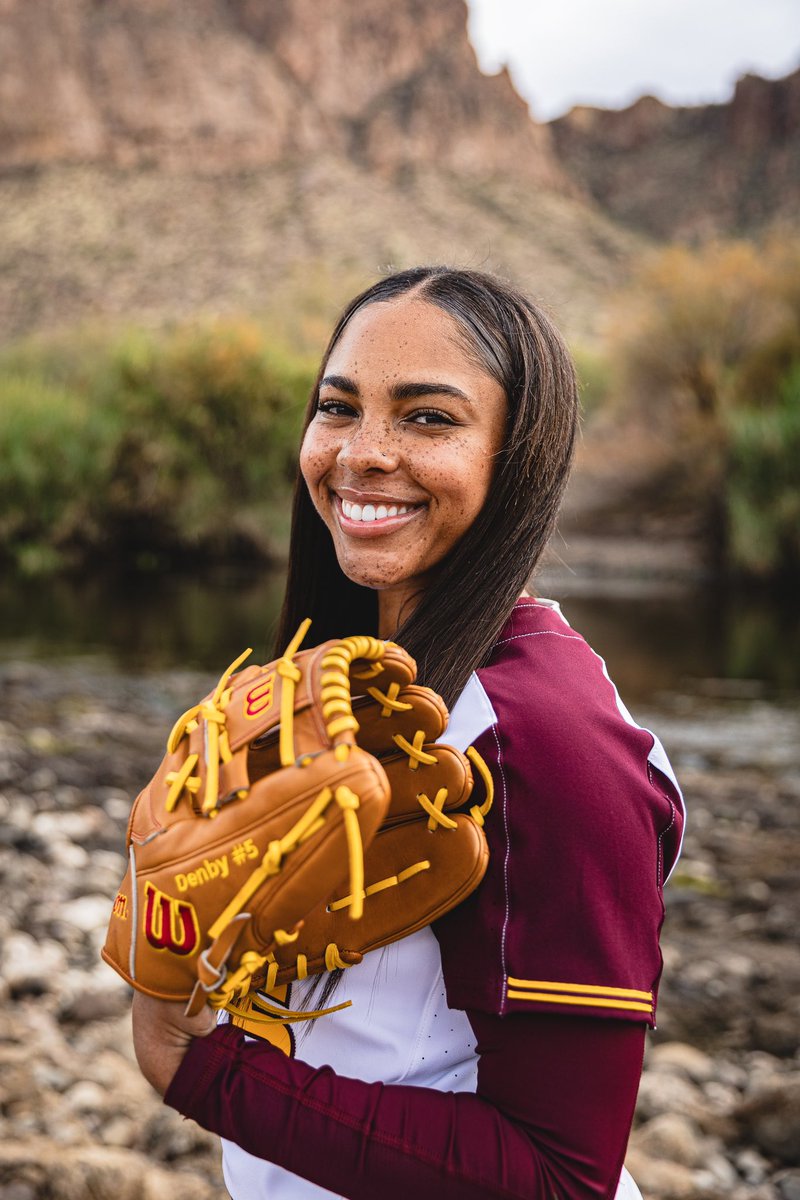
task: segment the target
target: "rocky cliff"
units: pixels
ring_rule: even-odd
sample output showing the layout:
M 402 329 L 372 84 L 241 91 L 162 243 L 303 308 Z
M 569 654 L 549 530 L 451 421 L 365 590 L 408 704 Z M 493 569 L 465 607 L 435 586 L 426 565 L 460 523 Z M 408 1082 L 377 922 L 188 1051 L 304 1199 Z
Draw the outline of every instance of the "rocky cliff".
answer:
M 577 193 L 554 156 L 549 129 L 533 122 L 506 74 L 482 76 L 467 36 L 465 0 L 405 0 L 400 4 L 381 0 L 141 0 L 3 0 L 0 11 L 0 167 L 95 161 L 127 166 L 152 164 L 218 171 L 261 166 L 312 154 L 331 153 L 386 173 L 425 163 L 486 176 L 506 172 L 551 190 Z
M 157 322 L 199 312 L 317 313 L 323 329 L 341 302 L 384 270 L 421 261 L 449 261 L 508 274 L 553 305 L 564 324 L 582 329 L 596 317 L 599 295 L 620 279 L 639 242 L 607 217 L 558 162 L 550 129 L 533 121 L 507 74 L 482 75 L 468 39 L 466 0 L 92 0 L 0 0 L 0 341 L 40 329 L 124 318 Z
M 647 238 L 749 230 L 799 207 L 799 75 L 778 83 L 745 78 L 730 105 L 674 110 L 647 98 L 620 114 L 580 109 L 548 127 L 534 122 L 506 73 L 482 75 L 468 38 L 466 0 L 47 0 L 0 0 L 0 342 L 39 329 L 118 319 L 161 321 L 200 312 L 316 313 L 322 330 L 343 299 L 386 269 L 423 261 L 447 261 L 508 274 L 546 302 L 569 332 L 592 333 L 602 319 L 603 299 L 621 281 Z
M 613 218 L 659 238 L 699 238 L 721 234 L 748 234 L 777 219 L 796 223 L 800 212 L 800 70 L 775 82 L 749 74 L 738 81 L 732 100 L 726 104 L 672 108 L 647 95 L 621 112 L 579 107 L 551 124 L 558 155 L 576 179 Z

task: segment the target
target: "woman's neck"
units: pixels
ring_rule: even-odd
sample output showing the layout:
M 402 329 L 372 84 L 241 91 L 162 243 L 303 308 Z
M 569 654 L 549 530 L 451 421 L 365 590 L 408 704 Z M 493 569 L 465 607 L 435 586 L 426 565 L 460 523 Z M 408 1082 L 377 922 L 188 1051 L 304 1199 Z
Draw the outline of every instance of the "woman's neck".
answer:
M 410 616 L 421 599 L 422 592 L 418 586 L 414 588 L 399 588 L 383 589 L 378 592 L 378 617 L 379 637 L 383 639 L 392 639 L 400 627 Z

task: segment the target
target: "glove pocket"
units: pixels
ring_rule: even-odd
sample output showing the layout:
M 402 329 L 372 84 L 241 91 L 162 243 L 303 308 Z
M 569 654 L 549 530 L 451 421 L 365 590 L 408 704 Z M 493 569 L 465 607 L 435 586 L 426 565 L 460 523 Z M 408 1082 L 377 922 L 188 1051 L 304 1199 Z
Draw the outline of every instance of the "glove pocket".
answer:
M 364 854 L 385 817 L 390 797 L 388 780 L 379 761 L 353 746 L 345 759 L 338 758 L 335 751 L 324 751 L 304 767 L 290 768 L 262 781 L 252 789 L 256 798 L 261 790 L 270 795 L 275 790 L 291 790 L 291 781 L 283 777 L 296 773 L 307 782 L 306 803 L 299 804 L 299 818 L 285 836 L 281 869 L 266 879 L 247 907 L 253 917 L 248 935 L 262 951 L 282 941 L 281 933 L 290 932 L 335 890 L 347 885 L 360 892 L 363 888 Z M 274 839 L 265 846 L 265 861 L 275 848 Z M 266 840 L 260 835 L 259 846 Z
M 488 864 L 488 848 L 483 832 L 469 815 L 457 815 L 454 829 L 438 829 L 431 834 L 420 820 L 381 829 L 370 846 L 366 861 L 362 918 L 354 922 L 348 915 L 351 897 L 346 891 L 335 891 L 327 903 L 319 906 L 306 919 L 295 943 L 276 947 L 273 954 L 278 965 L 277 982 L 285 982 L 326 971 L 333 960 L 340 966 L 356 965 L 366 953 L 400 939 L 428 925 L 462 902 L 481 882 Z

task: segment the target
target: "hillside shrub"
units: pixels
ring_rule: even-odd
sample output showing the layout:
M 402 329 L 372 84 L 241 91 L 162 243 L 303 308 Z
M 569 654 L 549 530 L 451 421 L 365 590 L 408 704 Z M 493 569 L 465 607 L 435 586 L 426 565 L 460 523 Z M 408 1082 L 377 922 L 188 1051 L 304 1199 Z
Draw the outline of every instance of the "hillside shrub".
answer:
M 601 349 L 582 343 L 570 344 L 570 351 L 575 363 L 579 386 L 582 410 L 585 415 L 589 416 L 603 409 L 609 402 L 614 384 L 612 368 L 607 356 Z
M 5 532 L 6 553 L 23 565 L 78 561 L 95 554 L 139 564 L 200 554 L 220 558 L 273 556 L 286 536 L 289 494 L 302 406 L 313 379 L 313 367 L 270 345 L 263 330 L 252 322 L 195 322 L 159 333 L 133 329 L 100 344 L 95 336 L 43 343 L 13 348 L 0 359 L 2 483 L 0 490 L 0 526 Z
M 800 486 L 800 448 L 798 444 L 798 384 L 800 380 L 800 237 L 782 234 L 760 246 L 743 242 L 718 242 L 699 248 L 671 247 L 652 258 L 617 305 L 608 348 L 624 390 L 621 407 L 670 440 L 711 536 L 717 539 L 716 556 L 729 573 L 764 578 L 800 571 L 798 493 Z
M 93 539 L 90 514 L 91 500 L 104 485 L 115 435 L 103 419 L 93 419 L 85 397 L 63 386 L 32 375 L 0 376 L 0 542 L 9 557 L 28 572 L 37 573 L 57 565 L 67 546 Z
M 731 559 L 737 567 L 756 577 L 768 577 L 777 573 L 800 574 L 800 360 L 799 356 L 783 380 L 771 405 L 735 410 L 729 415 L 729 478 L 725 493 L 727 524 Z
M 729 402 L 736 372 L 744 360 L 781 329 L 785 320 L 782 302 L 773 289 L 768 265 L 755 244 L 744 242 L 715 242 L 699 250 L 675 245 L 650 258 L 618 305 L 611 336 L 612 352 L 621 365 L 628 396 L 635 403 L 637 399 L 652 408 L 656 399 L 665 417 L 679 421 L 683 412 L 715 419 Z

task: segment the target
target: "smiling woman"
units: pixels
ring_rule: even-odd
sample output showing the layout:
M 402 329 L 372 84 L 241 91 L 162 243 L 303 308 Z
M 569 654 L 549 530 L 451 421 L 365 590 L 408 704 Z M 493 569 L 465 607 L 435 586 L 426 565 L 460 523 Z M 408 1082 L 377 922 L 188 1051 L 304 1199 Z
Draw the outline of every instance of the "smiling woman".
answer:
M 352 582 L 377 591 L 380 635 L 392 636 L 426 586 L 431 572 L 446 556 L 476 519 L 486 500 L 505 428 L 507 405 L 503 387 L 465 352 L 464 336 L 452 316 L 412 295 L 369 305 L 355 315 L 331 353 L 319 389 L 317 409 L 306 432 L 301 451 L 300 468 L 314 505 L 330 532 L 341 569 Z
M 425 683 L 454 703 L 474 668 L 488 656 L 516 600 L 524 590 L 552 533 L 571 464 L 579 407 L 573 364 L 560 336 L 543 312 L 508 284 L 476 272 L 421 267 L 384 278 L 348 304 L 331 336 L 307 411 L 295 499 L 287 591 L 276 644 L 287 641 L 305 615 L 312 616 L 317 638 L 338 637 L 343 629 L 380 630 L 398 638 L 417 660 Z M 393 506 L 407 505 L 406 520 L 373 533 L 364 509 Z M 361 509 L 347 515 L 344 501 Z M 415 603 L 424 590 L 425 604 Z
M 134 1040 L 141 1067 L 171 1105 L 223 1136 L 225 1178 L 234 1200 L 303 1200 L 332 1195 L 361 1200 L 456 1200 L 639 1197 L 623 1163 L 642 1063 L 644 1032 L 656 1016 L 663 883 L 678 855 L 683 818 L 680 794 L 660 742 L 632 721 L 598 659 L 552 603 L 528 594 L 529 579 L 552 530 L 570 465 L 577 419 L 575 375 L 560 337 L 540 310 L 504 282 L 473 272 L 421 267 L 385 279 L 351 302 L 334 330 L 308 406 L 295 499 L 289 575 L 277 646 L 280 653 L 304 616 L 312 616 L 318 640 L 364 632 L 397 641 L 416 657 L 420 681 L 443 693 L 451 710 L 445 739 L 485 763 L 488 869 L 481 885 L 448 914 L 327 979 L 322 1001 L 334 986 L 353 1008 L 329 1013 L 281 1050 L 252 1027 L 214 1026 L 209 1010 L 187 1022 L 175 1005 L 136 994 Z M 308 1009 L 311 998 L 303 983 L 290 996 L 272 988 L 261 1000 Z M 401 873 L 371 886 L 402 906 Z

